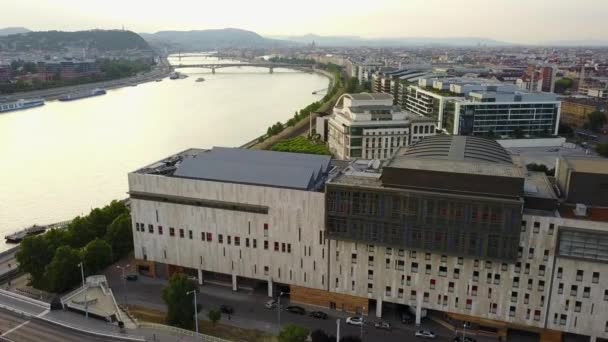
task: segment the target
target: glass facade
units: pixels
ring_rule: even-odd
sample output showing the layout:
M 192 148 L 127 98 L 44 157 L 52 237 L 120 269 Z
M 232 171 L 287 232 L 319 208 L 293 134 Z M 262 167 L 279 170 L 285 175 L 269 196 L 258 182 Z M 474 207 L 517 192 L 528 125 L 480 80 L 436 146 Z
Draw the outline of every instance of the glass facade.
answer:
M 517 257 L 520 230 L 521 212 L 521 204 L 465 198 L 454 198 L 447 200 L 445 196 L 438 195 L 426 195 L 402 191 L 398 192 L 338 187 L 328 184 L 326 199 L 326 221 L 328 236 L 332 239 L 353 241 L 409 249 L 419 249 L 444 253 L 514 261 Z
M 551 103 L 523 103 L 501 104 L 481 103 L 467 104 L 463 103 L 460 107 L 459 116 L 459 127 L 458 134 L 463 135 L 487 135 L 493 133 L 499 135 L 513 135 L 518 132 L 533 136 L 546 136 L 553 135 L 557 126 L 559 105 Z

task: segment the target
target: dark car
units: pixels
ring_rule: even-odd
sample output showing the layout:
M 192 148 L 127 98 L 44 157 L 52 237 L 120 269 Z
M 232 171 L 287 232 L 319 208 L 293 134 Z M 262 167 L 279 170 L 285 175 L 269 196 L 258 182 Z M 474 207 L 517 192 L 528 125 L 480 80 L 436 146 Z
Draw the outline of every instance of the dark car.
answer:
M 410 314 L 407 312 L 403 312 L 401 315 L 401 322 L 404 324 L 413 324 L 415 321 L 415 317 Z
M 125 279 L 129 281 L 137 281 L 138 279 L 138 275 L 136 274 L 129 274 L 125 276 Z
M 228 314 L 230 315 L 234 313 L 234 308 L 228 305 L 220 305 L 220 312 L 225 313 L 223 314 Z
M 453 341 L 456 342 L 476 342 L 476 340 L 474 338 L 470 337 L 455 337 Z
M 286 307 L 286 311 L 296 314 L 303 315 L 306 313 L 305 309 L 299 306 L 293 306 L 291 305 Z
M 313 311 L 309 313 L 309 317 L 310 316 L 314 318 L 320 319 L 324 319 L 324 320 L 328 318 L 328 315 L 326 313 L 319 311 Z

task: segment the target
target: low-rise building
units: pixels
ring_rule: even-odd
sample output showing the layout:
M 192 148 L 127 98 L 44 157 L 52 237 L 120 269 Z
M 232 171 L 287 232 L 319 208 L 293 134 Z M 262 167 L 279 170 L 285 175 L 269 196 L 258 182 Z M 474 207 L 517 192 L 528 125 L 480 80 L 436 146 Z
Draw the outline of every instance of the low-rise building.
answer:
M 588 115 L 596 111 L 603 112 L 608 116 L 608 109 L 606 103 L 592 98 L 584 98 L 571 97 L 562 99 L 562 103 L 560 121 L 561 123 L 572 127 L 581 128 L 588 122 Z
M 337 159 L 352 159 L 356 158 L 373 159 L 386 159 L 393 155 L 400 147 L 414 143 L 423 138 L 435 134 L 435 124 L 433 119 L 405 112 L 400 107 L 393 105 L 393 96 L 382 93 L 362 93 L 358 94 L 346 94 L 339 98 L 328 121 L 328 135 L 326 140 L 330 150 Z

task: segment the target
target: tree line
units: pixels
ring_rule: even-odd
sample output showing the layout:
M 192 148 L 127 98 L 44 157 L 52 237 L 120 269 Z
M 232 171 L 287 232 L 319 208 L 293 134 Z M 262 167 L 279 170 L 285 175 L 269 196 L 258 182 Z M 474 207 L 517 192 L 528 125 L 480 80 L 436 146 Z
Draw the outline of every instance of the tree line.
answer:
M 78 216 L 64 229 L 52 229 L 40 235 L 26 237 L 21 243 L 16 256 L 20 269 L 31 275 L 31 285 L 36 288 L 56 293 L 63 293 L 81 282 L 79 263 L 83 263 L 85 276 L 95 274 L 101 271 L 111 264 L 132 251 L 133 247 L 133 241 L 130 212 L 123 202 L 113 201 L 108 205 L 102 208 L 95 208 L 86 216 Z

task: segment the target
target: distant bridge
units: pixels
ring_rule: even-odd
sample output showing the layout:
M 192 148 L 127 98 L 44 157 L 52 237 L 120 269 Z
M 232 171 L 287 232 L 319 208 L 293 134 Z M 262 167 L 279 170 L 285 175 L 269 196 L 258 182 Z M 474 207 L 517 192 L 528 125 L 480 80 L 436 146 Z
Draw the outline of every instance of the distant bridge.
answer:
M 279 63 L 217 63 L 213 64 L 183 64 L 173 65 L 173 68 L 202 68 L 211 69 L 212 73 L 215 74 L 215 69 L 221 68 L 236 67 L 260 67 L 269 68 L 269 72 L 272 73 L 274 68 L 309 68 L 312 70 L 315 66 L 312 64 L 301 64 Z

